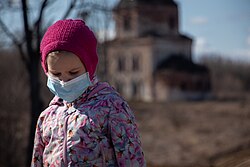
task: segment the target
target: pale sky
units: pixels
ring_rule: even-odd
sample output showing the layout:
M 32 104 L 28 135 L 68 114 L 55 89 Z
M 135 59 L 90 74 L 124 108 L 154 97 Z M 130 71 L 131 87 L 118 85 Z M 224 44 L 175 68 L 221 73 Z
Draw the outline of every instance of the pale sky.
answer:
M 193 40 L 193 58 L 197 60 L 202 55 L 211 53 L 238 60 L 246 60 L 250 62 L 250 0 L 174 0 L 178 3 L 179 11 L 179 19 L 180 31 L 181 33 L 191 37 Z M 46 19 L 51 20 L 57 16 L 59 16 L 62 11 L 57 9 L 63 9 L 63 6 L 69 4 L 71 0 L 66 0 L 65 3 L 57 4 L 51 7 L 50 11 L 57 11 L 55 12 L 47 12 Z M 0 16 L 4 18 L 8 26 L 13 24 L 13 19 L 8 18 L 15 18 L 20 19 L 21 15 L 16 15 L 19 13 L 12 12 L 13 14 L 8 17 L 5 15 Z M 112 4 L 117 3 L 118 0 L 89 0 L 92 2 L 96 2 L 108 4 L 108 3 Z M 14 29 L 16 27 L 14 25 L 9 27 Z
M 175 0 L 179 4 L 180 28 L 181 32 L 185 34 L 190 35 L 194 40 L 193 49 L 194 57 L 197 58 L 203 54 L 210 53 L 219 54 L 226 57 L 234 59 L 246 60 L 250 62 L 250 0 Z
M 202 55 L 207 54 L 214 54 L 218 55 L 235 60 L 241 60 L 250 62 L 250 0 L 174 0 L 178 3 L 179 11 L 179 28 L 181 33 L 190 36 L 193 40 L 193 56 L 194 60 L 199 59 Z M 109 0 L 112 2 L 116 2 L 119 0 Z

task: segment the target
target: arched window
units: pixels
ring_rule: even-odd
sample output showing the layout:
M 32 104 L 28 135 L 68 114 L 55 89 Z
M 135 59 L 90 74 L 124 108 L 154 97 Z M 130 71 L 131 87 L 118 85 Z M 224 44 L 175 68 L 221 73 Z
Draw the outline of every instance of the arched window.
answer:
M 175 27 L 175 20 L 173 16 L 171 16 L 168 21 L 170 29 L 173 30 Z
M 119 82 L 116 82 L 115 85 L 115 87 L 118 93 L 123 94 L 123 84 Z
M 117 63 L 117 69 L 120 73 L 121 72 L 125 71 L 125 58 L 122 56 L 118 56 Z
M 135 81 L 133 81 L 132 84 L 132 94 L 133 98 L 137 98 L 139 95 L 140 83 Z
M 126 15 L 126 16 L 123 17 L 123 26 L 125 31 L 127 31 L 131 30 L 131 17 Z
M 140 62 L 138 54 L 134 54 L 136 55 L 133 55 L 132 62 L 132 70 L 135 71 L 139 71 L 140 67 Z

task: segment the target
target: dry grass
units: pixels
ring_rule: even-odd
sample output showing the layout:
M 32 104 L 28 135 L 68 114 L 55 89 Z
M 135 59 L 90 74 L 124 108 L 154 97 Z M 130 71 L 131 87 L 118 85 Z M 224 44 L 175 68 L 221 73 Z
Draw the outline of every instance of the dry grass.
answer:
M 224 167 L 222 162 L 230 167 L 230 161 L 240 164 L 249 159 L 250 159 L 250 109 L 249 111 L 250 104 L 245 101 L 228 101 L 224 102 L 212 101 L 206 101 L 202 102 L 181 102 L 157 103 L 153 104 L 149 103 L 129 103 L 135 112 L 141 136 L 146 158 L 149 166 L 160 167 L 201 167 L 216 166 Z M 244 149 L 244 154 L 239 153 Z M 233 156 L 237 154 L 239 156 Z
M 148 163 L 147 167 L 245 167 L 250 166 L 250 105 L 249 101 L 206 101 L 202 102 L 179 102 L 157 103 L 134 103 L 130 102 L 130 106 L 135 112 L 146 158 Z M 2 135 L 0 157 L 0 166 L 6 163 L 6 157 L 13 157 L 7 164 L 11 162 L 12 166 L 22 166 L 24 157 L 25 143 L 25 135 L 29 124 L 27 112 L 16 112 L 10 113 L 2 111 L 0 114 L 1 130 Z M 12 147 L 5 147 L 9 145 Z

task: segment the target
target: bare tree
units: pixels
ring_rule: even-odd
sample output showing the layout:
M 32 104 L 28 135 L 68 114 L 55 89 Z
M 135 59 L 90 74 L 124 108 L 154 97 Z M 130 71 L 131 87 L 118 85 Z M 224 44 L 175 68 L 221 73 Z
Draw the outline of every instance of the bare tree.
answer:
M 39 5 L 39 9 L 38 14 L 36 19 L 31 20 L 29 16 L 30 12 L 30 8 L 26 0 L 22 0 L 18 10 L 20 10 L 22 14 L 23 30 L 23 36 L 20 41 L 4 22 L 0 17 L 0 26 L 3 32 L 10 38 L 13 43 L 18 49 L 22 61 L 25 65 L 26 70 L 28 74 L 29 79 L 30 95 L 31 107 L 30 116 L 31 120 L 29 138 L 28 137 L 29 142 L 27 150 L 27 165 L 29 165 L 31 160 L 31 156 L 33 147 L 33 142 L 36 124 L 37 119 L 43 107 L 43 105 L 40 93 L 40 78 L 39 65 L 40 61 L 39 48 L 41 38 L 45 27 L 42 27 L 44 18 L 44 14 L 45 10 L 50 4 L 55 3 L 55 1 L 43 0 Z M 62 18 L 65 18 L 69 16 L 71 12 L 74 8 L 76 4 L 77 0 L 72 0 L 70 5 L 65 9 L 65 13 Z M 3 9 L 4 5 L 11 9 L 13 1 L 9 0 L 8 1 L 4 0 L 0 5 Z
M 28 0 L 14 1 L 16 0 L 1 0 L 0 5 L 0 10 L 5 9 L 9 10 L 14 8 L 15 11 L 19 11 L 22 17 L 21 21 L 23 24 L 22 30 L 19 30 L 23 36 L 17 37 L 15 33 L 9 27 L 5 22 L 5 21 L 0 15 L 0 29 L 10 40 L 14 44 L 18 50 L 19 54 L 27 72 L 30 91 L 29 95 L 31 108 L 30 115 L 31 122 L 30 125 L 29 142 L 27 150 L 27 165 L 29 166 L 31 159 L 36 122 L 39 115 L 43 108 L 43 104 L 40 91 L 40 60 L 40 52 L 39 48 L 41 39 L 45 29 L 47 28 L 48 22 L 51 22 L 51 20 L 46 20 L 45 14 L 46 10 L 56 2 L 55 0 L 32 1 L 37 5 L 36 9 L 36 18 L 29 16 L 34 13 L 31 13 L 32 7 Z M 64 19 L 70 16 L 74 10 L 76 14 L 80 14 L 80 17 L 89 17 L 89 13 L 97 11 L 102 11 L 105 15 L 112 10 L 106 6 L 99 5 L 94 3 L 87 3 L 83 0 L 72 0 L 71 3 L 67 4 L 61 17 L 55 18 L 53 20 L 60 19 Z M 94 30 L 101 31 L 97 27 L 102 26 L 97 23 L 92 24 Z M 107 28 L 107 20 L 101 20 L 106 23 L 105 27 L 103 29 Z

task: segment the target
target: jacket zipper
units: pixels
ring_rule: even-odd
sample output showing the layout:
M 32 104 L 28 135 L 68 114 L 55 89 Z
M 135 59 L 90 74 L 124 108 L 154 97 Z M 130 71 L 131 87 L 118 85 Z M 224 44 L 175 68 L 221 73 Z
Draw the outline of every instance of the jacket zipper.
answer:
M 65 166 L 66 167 L 67 167 L 68 163 L 67 158 L 67 136 L 68 120 L 70 115 L 68 113 L 67 115 L 64 122 L 64 135 L 63 150 L 63 159 Z M 87 97 L 88 98 L 89 98 L 94 95 L 94 94 L 98 92 L 106 87 L 108 87 L 108 84 L 106 83 L 104 83 L 99 86 L 98 87 L 98 88 L 92 91 Z M 105 164 L 105 157 L 104 152 L 101 146 L 101 152 L 103 156 L 103 164 Z M 71 107 L 67 109 L 70 110 L 68 109 L 73 110 L 72 109 Z
M 64 136 L 63 151 L 63 159 L 65 166 L 66 167 L 67 167 L 68 164 L 67 159 L 67 128 L 68 126 L 67 125 L 69 117 L 69 116 L 68 114 L 64 122 Z
M 66 167 L 67 167 L 68 163 L 67 158 L 67 139 L 68 141 L 67 137 L 68 121 L 69 118 L 72 113 L 76 111 L 74 107 L 71 106 L 65 111 L 67 115 L 66 115 L 64 123 L 64 135 L 63 150 L 63 159 L 65 166 Z

